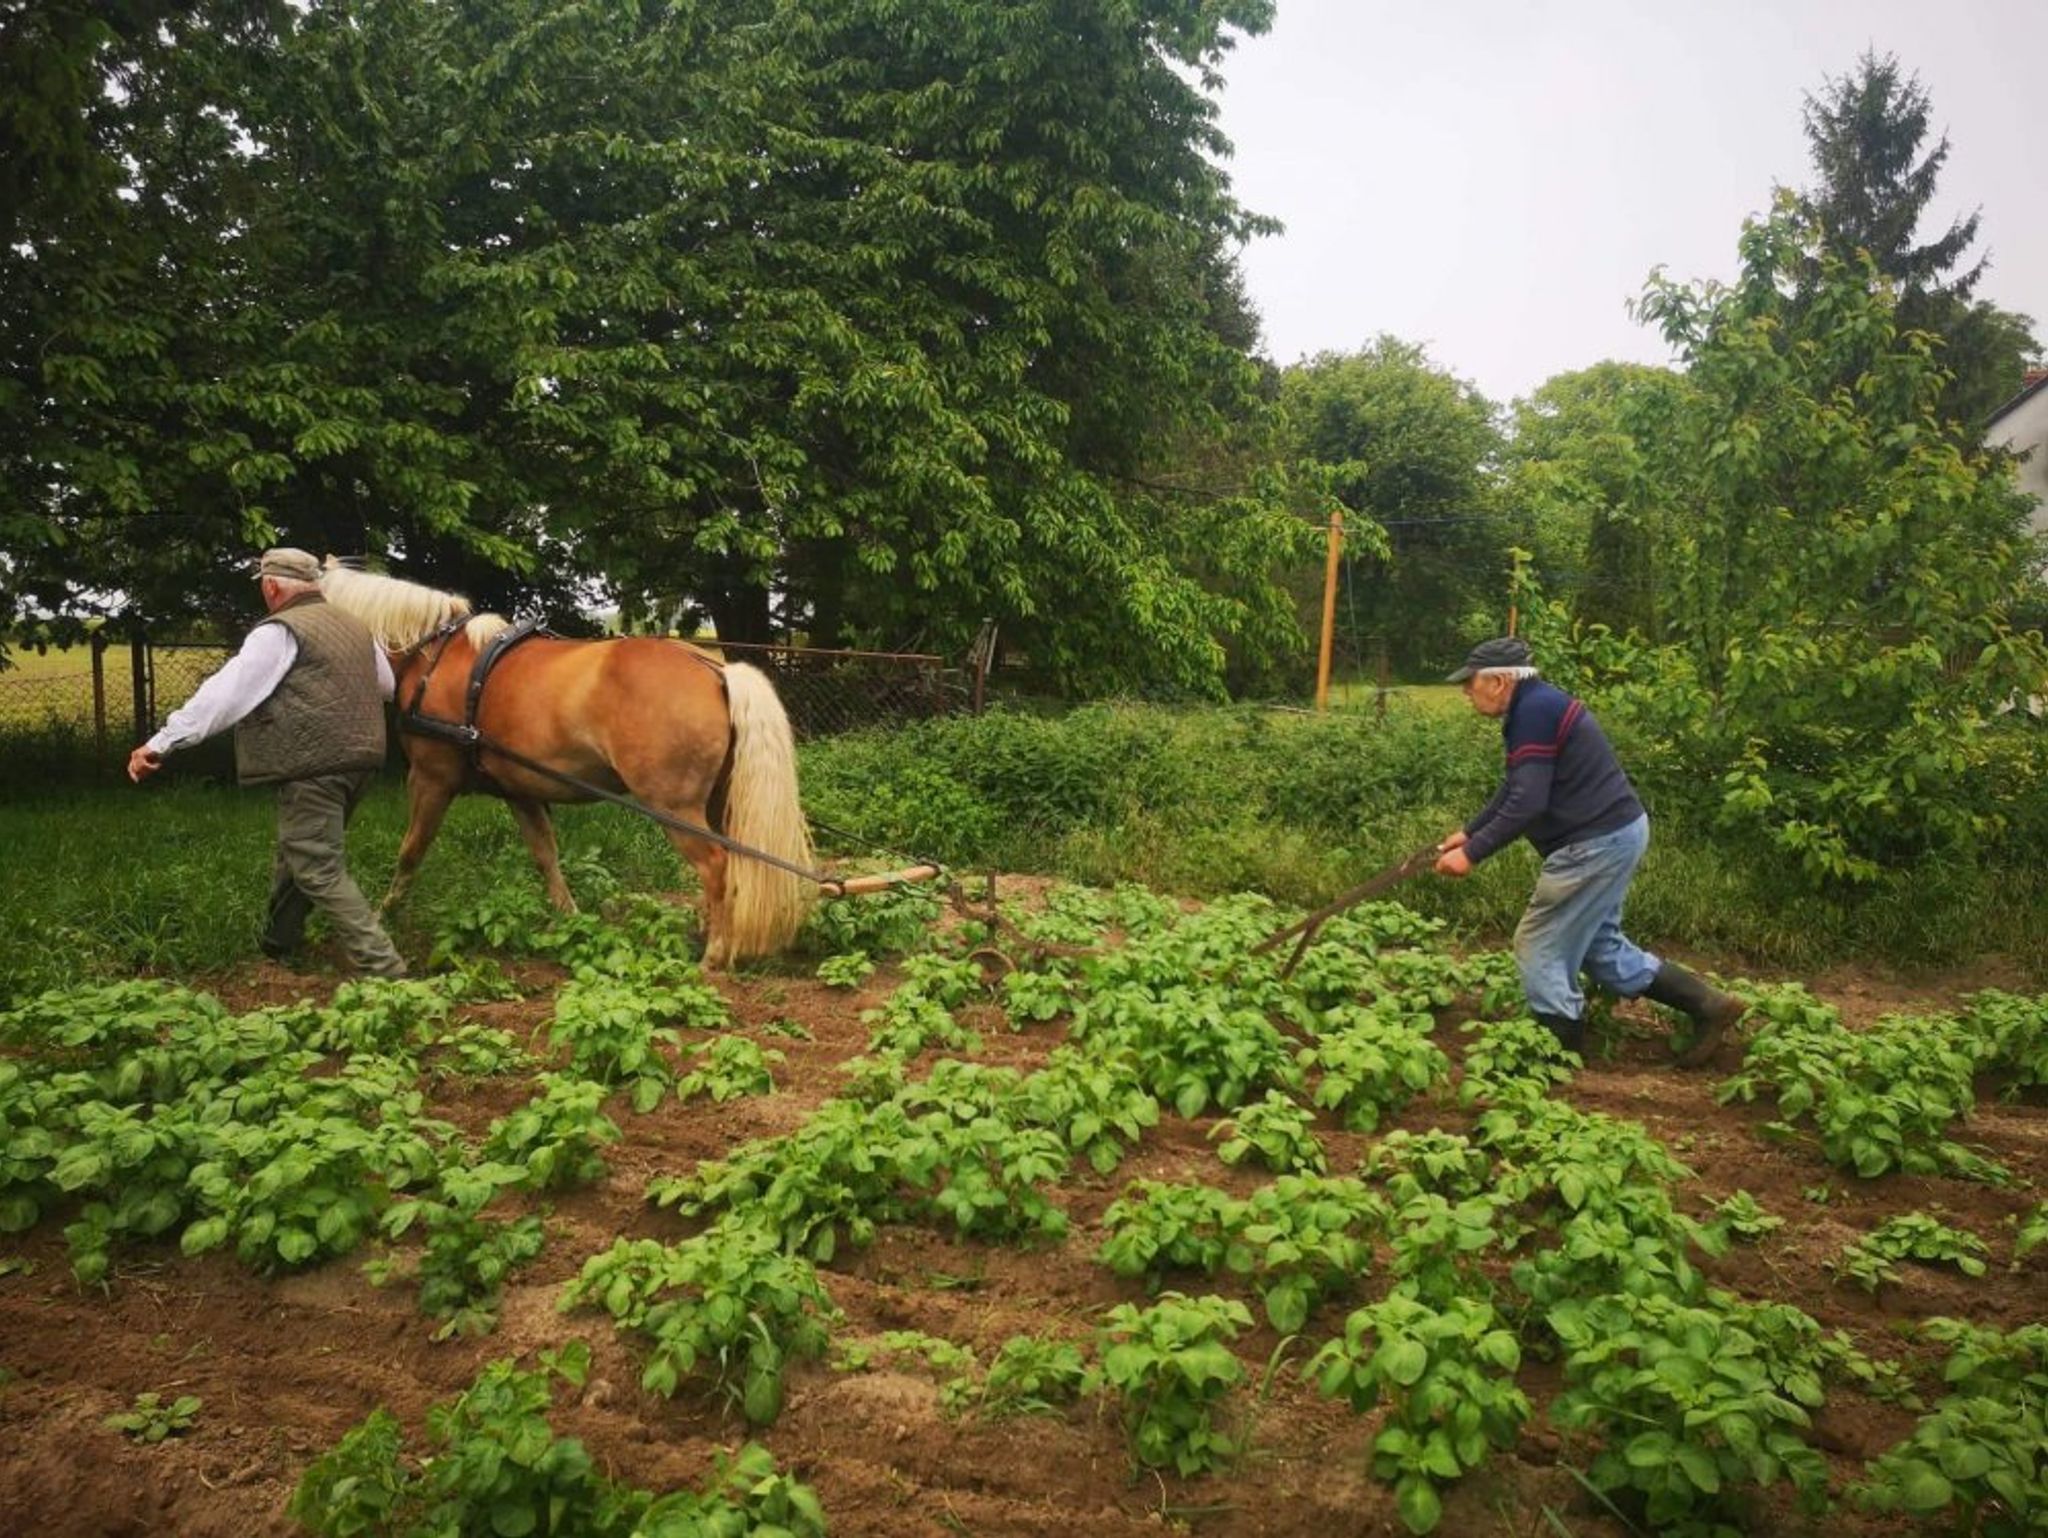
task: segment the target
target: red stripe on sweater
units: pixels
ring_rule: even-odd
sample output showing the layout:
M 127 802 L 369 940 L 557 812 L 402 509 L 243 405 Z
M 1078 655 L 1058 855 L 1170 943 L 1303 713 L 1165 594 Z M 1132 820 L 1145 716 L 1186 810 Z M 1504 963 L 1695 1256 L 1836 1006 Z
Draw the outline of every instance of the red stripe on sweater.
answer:
M 1546 757 L 1555 757 L 1560 751 L 1563 744 L 1584 709 L 1581 701 L 1573 699 L 1568 706 L 1555 737 L 1550 743 L 1538 743 L 1526 744 L 1508 753 L 1507 762 L 1510 766 L 1525 758 Z

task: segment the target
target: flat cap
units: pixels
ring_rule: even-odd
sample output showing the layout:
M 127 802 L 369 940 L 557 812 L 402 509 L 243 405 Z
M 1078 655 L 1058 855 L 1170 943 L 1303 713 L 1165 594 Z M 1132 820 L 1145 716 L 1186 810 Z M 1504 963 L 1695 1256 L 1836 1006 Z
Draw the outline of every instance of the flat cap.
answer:
M 1525 667 L 1531 664 L 1532 652 L 1527 642 L 1518 637 L 1499 637 L 1480 642 L 1469 652 L 1461 666 L 1446 677 L 1447 682 L 1462 683 L 1482 670 Z
M 322 574 L 320 565 L 314 556 L 304 550 L 288 547 L 278 547 L 265 551 L 258 562 L 257 573 L 258 578 L 269 577 L 312 583 L 319 582 Z

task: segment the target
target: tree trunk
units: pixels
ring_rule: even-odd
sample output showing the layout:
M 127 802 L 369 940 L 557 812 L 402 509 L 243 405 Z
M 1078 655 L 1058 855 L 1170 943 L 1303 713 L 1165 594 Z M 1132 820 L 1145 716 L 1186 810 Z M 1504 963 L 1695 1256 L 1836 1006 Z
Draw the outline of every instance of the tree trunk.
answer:
M 808 630 L 809 644 L 819 647 L 838 647 L 843 645 L 846 602 L 846 565 L 840 548 L 820 541 L 808 551 L 809 580 L 807 584 L 812 608 Z
M 720 639 L 743 643 L 769 643 L 775 639 L 771 623 L 767 588 L 752 586 L 740 586 L 723 589 L 707 596 L 707 606 Z

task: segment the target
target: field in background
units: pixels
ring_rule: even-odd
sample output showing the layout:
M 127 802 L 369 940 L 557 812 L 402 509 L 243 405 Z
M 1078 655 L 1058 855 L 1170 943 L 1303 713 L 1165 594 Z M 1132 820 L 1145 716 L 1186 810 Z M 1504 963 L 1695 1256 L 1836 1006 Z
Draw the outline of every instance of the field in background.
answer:
M 23 646 L 10 649 L 7 668 L 0 670 L 0 688 L 13 681 L 49 678 L 55 676 L 80 676 L 89 679 L 91 670 L 91 651 L 88 645 L 53 647 L 41 652 Z

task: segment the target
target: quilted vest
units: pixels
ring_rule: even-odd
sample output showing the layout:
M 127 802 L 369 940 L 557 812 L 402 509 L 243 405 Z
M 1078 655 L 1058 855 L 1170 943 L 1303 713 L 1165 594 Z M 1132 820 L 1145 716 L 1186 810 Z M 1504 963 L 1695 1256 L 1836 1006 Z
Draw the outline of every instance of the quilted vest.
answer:
M 386 758 L 386 723 L 375 667 L 372 636 L 363 622 L 327 603 L 319 594 L 306 594 L 272 613 L 263 623 L 280 624 L 292 633 L 297 647 L 296 658 L 273 693 L 234 728 L 238 778 L 244 786 L 381 768 Z

